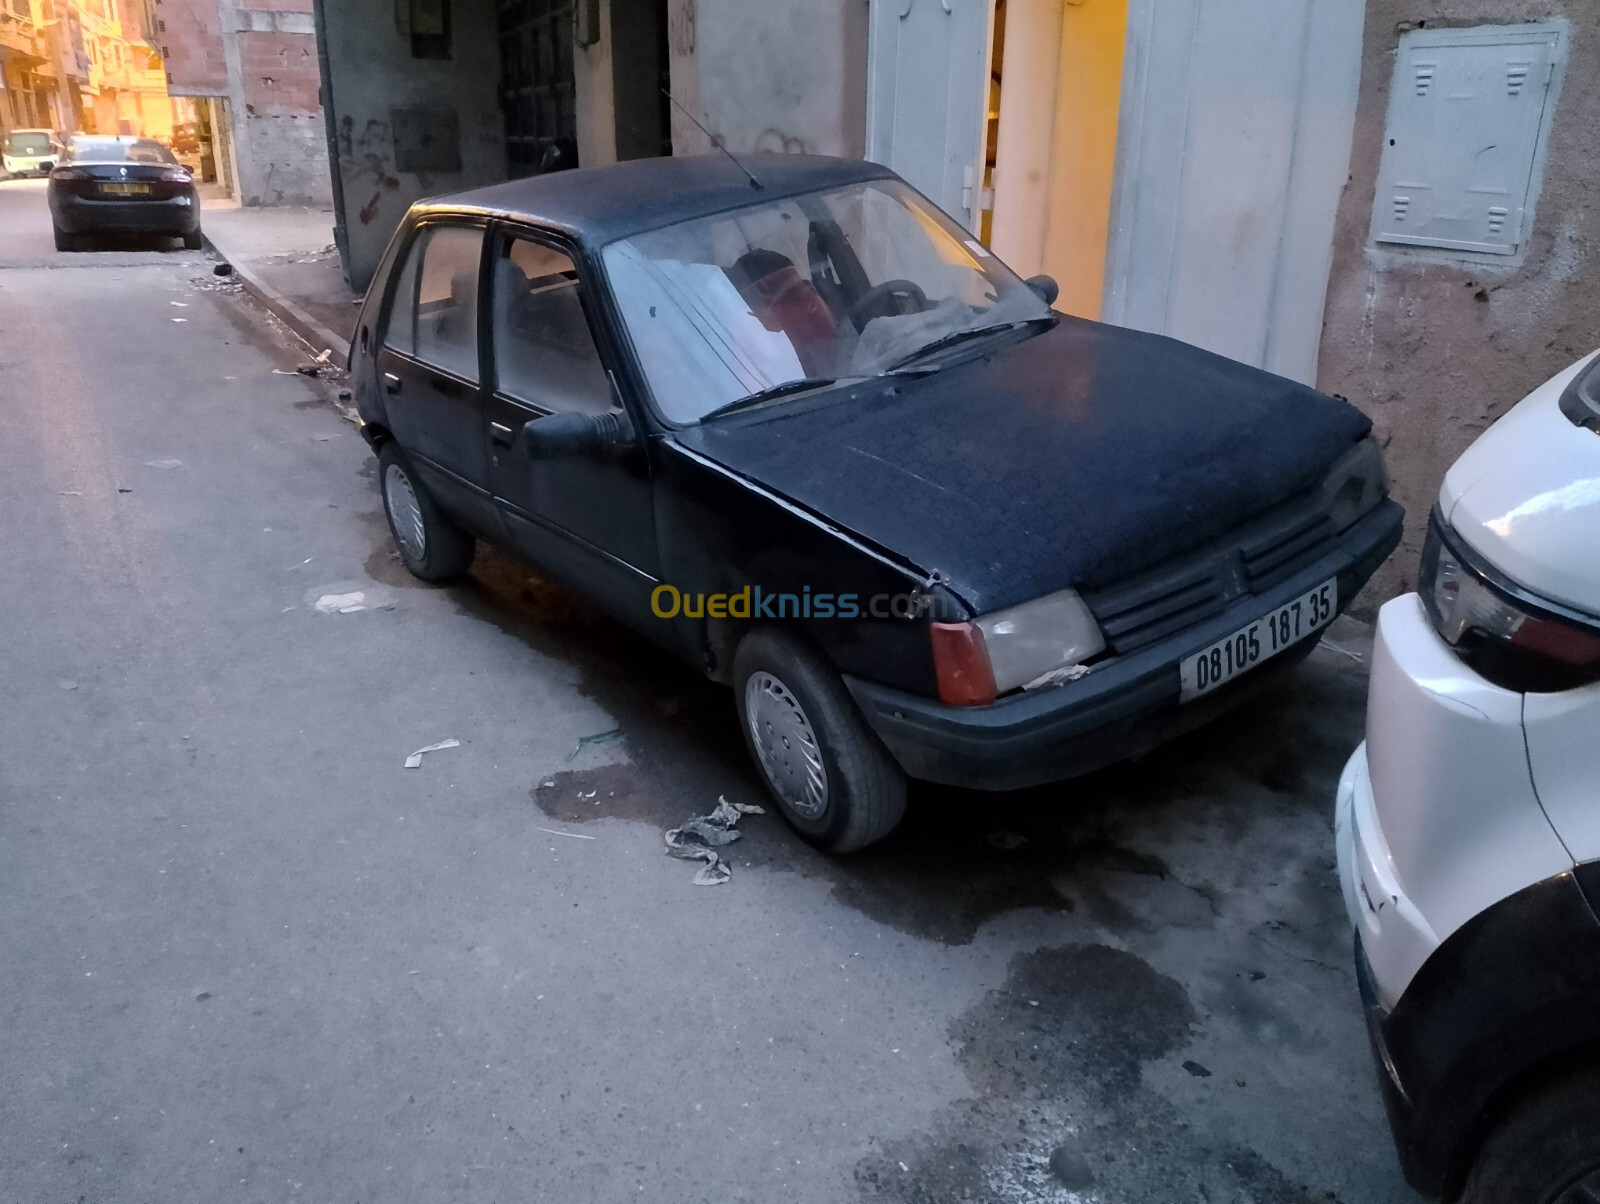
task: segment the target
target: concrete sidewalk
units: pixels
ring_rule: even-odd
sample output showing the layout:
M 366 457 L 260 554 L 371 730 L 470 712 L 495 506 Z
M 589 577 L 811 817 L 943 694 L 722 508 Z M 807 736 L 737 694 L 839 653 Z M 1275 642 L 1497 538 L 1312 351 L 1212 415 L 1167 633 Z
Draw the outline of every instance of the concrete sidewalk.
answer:
M 208 195 L 202 190 L 203 228 L 210 248 L 232 265 L 244 287 L 318 351 L 330 347 L 341 366 L 348 350 L 359 298 L 347 285 L 333 241 L 333 214 L 331 208 L 299 207 L 243 207 L 224 195 Z

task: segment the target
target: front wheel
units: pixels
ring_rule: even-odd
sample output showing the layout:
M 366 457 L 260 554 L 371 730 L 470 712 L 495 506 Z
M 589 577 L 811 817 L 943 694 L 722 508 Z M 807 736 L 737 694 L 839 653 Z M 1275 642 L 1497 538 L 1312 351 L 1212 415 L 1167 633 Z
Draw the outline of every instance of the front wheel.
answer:
M 1459 1196 L 1457 1204 L 1589 1204 L 1600 1199 L 1600 1130 L 1594 1119 L 1600 1112 L 1600 1071 L 1591 1069 L 1559 1079 L 1519 1103 L 1491 1130 Z
M 384 444 L 379 453 L 380 481 L 386 516 L 402 560 L 410 572 L 424 581 L 442 582 L 465 573 L 473 560 L 476 546 L 474 538 L 445 515 L 417 477 L 411 463 L 393 441 Z
M 770 629 L 757 629 L 745 637 L 736 652 L 733 677 L 740 724 L 748 747 L 769 790 L 787 821 L 809 842 L 834 854 L 855 851 L 883 838 L 898 825 L 905 811 L 907 784 L 905 774 L 864 721 L 835 670 L 802 640 Z

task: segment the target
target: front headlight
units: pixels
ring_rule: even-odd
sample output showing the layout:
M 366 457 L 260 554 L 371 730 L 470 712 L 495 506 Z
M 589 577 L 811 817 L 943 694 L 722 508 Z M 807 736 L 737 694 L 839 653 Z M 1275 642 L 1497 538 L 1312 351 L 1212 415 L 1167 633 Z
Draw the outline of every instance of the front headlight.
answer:
M 1380 503 L 1389 491 L 1389 480 L 1382 454 L 1375 440 L 1368 436 L 1338 460 L 1324 479 L 1322 487 L 1325 507 L 1337 530 L 1343 531 Z
M 975 622 L 982 635 L 998 695 L 1023 686 L 1052 671 L 1081 664 L 1105 649 L 1105 640 L 1091 612 L 1075 590 L 1069 589 L 978 618 Z
M 983 705 L 1059 670 L 1073 669 L 1105 650 L 1105 641 L 1092 614 L 1075 591 L 1069 589 L 963 623 L 932 623 L 931 628 L 933 659 L 941 700 L 958 705 Z
M 1564 415 L 1576 425 L 1600 433 L 1600 355 L 1597 355 L 1586 368 L 1575 377 L 1563 392 L 1559 401 L 1559 406 Z
M 1479 561 L 1434 510 L 1423 551 L 1418 590 L 1424 609 L 1437 632 L 1476 673 L 1497 686 L 1517 692 L 1557 692 L 1600 681 L 1600 625 L 1575 614 L 1561 614 L 1556 604 L 1530 598 Z

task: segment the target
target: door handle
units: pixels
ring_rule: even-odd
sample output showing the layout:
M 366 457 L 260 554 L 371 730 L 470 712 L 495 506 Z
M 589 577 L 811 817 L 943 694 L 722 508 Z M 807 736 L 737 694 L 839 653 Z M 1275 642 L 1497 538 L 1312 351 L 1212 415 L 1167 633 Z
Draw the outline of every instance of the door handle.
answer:
M 385 390 L 389 395 L 397 394 L 401 391 L 402 383 L 401 378 L 395 374 L 387 372 L 383 374 L 383 381 Z
M 509 426 L 498 422 L 491 422 L 489 428 L 492 442 L 497 445 L 505 447 L 511 447 L 515 431 Z

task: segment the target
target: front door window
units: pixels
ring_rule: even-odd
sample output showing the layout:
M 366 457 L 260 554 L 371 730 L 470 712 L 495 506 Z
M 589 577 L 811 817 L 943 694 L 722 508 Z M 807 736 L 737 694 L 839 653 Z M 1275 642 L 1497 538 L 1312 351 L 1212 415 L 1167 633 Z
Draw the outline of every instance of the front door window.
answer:
M 492 324 L 499 392 L 543 411 L 601 414 L 616 407 L 610 381 L 589 328 L 581 300 L 576 264 L 564 252 L 524 239 L 506 240 L 494 264 Z

